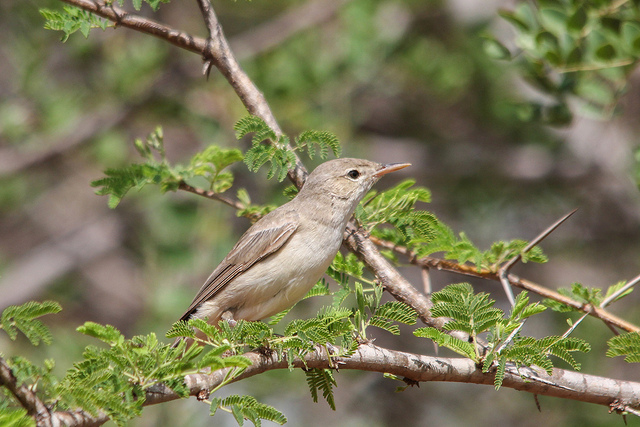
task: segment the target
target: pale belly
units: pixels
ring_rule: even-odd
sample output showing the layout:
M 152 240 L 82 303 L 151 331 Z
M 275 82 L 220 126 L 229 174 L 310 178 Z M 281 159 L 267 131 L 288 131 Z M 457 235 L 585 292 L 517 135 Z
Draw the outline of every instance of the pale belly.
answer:
M 247 271 L 236 278 L 211 300 L 204 303 L 195 315 L 202 318 L 207 317 L 215 323 L 225 311 L 230 311 L 234 319 L 259 320 L 272 316 L 292 306 L 305 296 L 325 272 L 338 251 L 341 240 L 331 239 L 327 236 L 321 247 L 317 244 L 313 247 L 291 240 L 279 251 L 254 265 Z M 302 242 L 309 241 L 299 234 L 291 239 L 298 238 Z M 335 234 L 338 230 L 329 231 Z

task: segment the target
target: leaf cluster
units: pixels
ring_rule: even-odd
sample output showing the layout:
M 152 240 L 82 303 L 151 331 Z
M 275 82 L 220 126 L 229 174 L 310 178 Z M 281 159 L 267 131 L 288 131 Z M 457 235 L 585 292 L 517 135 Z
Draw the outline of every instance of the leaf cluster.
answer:
M 415 310 L 402 302 L 394 301 L 382 304 L 383 288 L 378 284 L 369 280 L 364 277 L 364 265 L 354 254 L 349 253 L 346 257 L 338 253 L 328 271 L 329 276 L 333 278 L 341 288 L 333 294 L 333 307 L 338 307 L 343 304 L 348 297 L 352 295 L 355 297 L 355 306 L 352 310 L 353 323 L 360 339 L 366 341 L 367 337 L 366 331 L 369 326 L 377 327 L 395 335 L 400 335 L 399 326 L 395 323 L 401 323 L 411 325 L 415 324 L 417 317 Z M 350 277 L 356 279 L 352 288 L 349 284 Z
M 428 338 L 482 365 L 483 372 L 495 371 L 495 385 L 497 389 L 501 386 L 508 364 L 514 365 L 516 369 L 521 366 L 537 366 L 545 370 L 550 374 L 554 366 L 549 356 L 553 355 L 563 360 L 577 370 L 581 368 L 571 353 L 590 351 L 590 345 L 581 339 L 563 336 L 550 336 L 539 339 L 521 335 L 520 332 L 526 319 L 545 310 L 545 307 L 538 303 L 529 303 L 529 298 L 526 292 L 521 292 L 517 297 L 509 317 L 505 317 L 504 311 L 494 307 L 495 301 L 490 299 L 487 293 L 475 294 L 471 285 L 464 283 L 448 286 L 432 295 L 433 306 L 431 312 L 434 317 L 445 317 L 449 319 L 445 324 L 442 331 L 430 327 L 417 329 L 414 333 L 416 336 Z M 480 350 L 479 336 L 486 333 L 487 346 L 485 350 Z M 469 336 L 468 341 L 449 334 L 454 331 L 462 332 Z
M 567 104 L 569 98 L 581 99 L 583 111 L 601 117 L 610 115 L 617 101 L 624 92 L 628 75 L 637 65 L 640 58 L 640 9 L 637 1 L 612 2 L 608 1 L 545 0 L 537 2 L 518 1 L 513 10 L 503 10 L 499 12 L 500 16 L 510 23 L 516 34 L 515 43 L 523 54 L 517 56 L 517 60 L 528 81 L 554 98 L 555 103 L 548 105 L 528 103 L 522 105 L 519 112 L 523 118 L 542 120 L 550 124 L 563 125 L 571 121 L 572 115 Z M 512 59 L 511 52 L 491 36 L 486 36 L 485 49 L 489 55 L 497 59 Z
M 62 310 L 57 302 L 51 301 L 37 302 L 31 301 L 19 306 L 8 306 L 2 313 L 0 320 L 0 329 L 3 329 L 9 336 L 11 340 L 16 340 L 18 331 L 22 332 L 34 346 L 42 342 L 49 345 L 52 341 L 52 337 L 50 332 L 46 326 L 37 318 L 47 314 L 55 314 Z
M 86 39 L 92 28 L 100 28 L 105 31 L 107 27 L 115 26 L 108 21 L 82 9 L 74 6 L 63 6 L 62 11 L 56 11 L 44 8 L 39 9 L 40 13 L 45 20 L 44 28 L 56 31 L 63 31 L 64 35 L 60 38 L 62 42 L 66 42 L 71 35 L 79 30 Z
M 598 288 L 589 288 L 577 282 L 572 283 L 570 289 L 565 288 L 561 288 L 557 291 L 562 295 L 568 297 L 585 305 L 590 305 L 596 307 L 626 285 L 626 281 L 622 281 L 608 287 L 604 295 L 602 294 L 602 290 Z M 555 300 L 551 299 L 545 299 L 542 303 L 546 306 L 557 312 L 569 312 L 578 311 L 578 309 Z M 617 301 L 631 293 L 634 288 L 629 288 L 616 297 L 613 301 Z
M 354 327 L 351 321 L 352 310 L 341 307 L 336 308 L 330 307 L 321 310 L 315 318 L 305 319 L 295 319 L 285 326 L 284 336 L 275 335 L 272 329 L 265 323 L 239 320 L 233 328 L 225 321 L 220 321 L 216 327 L 201 319 L 176 322 L 167 334 L 168 338 L 186 337 L 203 344 L 225 349 L 226 355 L 224 361 L 240 356 L 243 352 L 256 349 L 272 354 L 280 360 L 286 360 L 291 371 L 296 360 L 303 360 L 306 354 L 316 350 L 319 345 L 325 348 L 330 357 L 346 356 L 354 351 L 358 344 L 353 338 Z M 261 418 L 279 422 L 287 419 L 274 409 L 261 404 L 253 405 L 254 399 L 245 395 L 242 399 L 230 401 L 213 399 L 211 405 L 213 414 L 218 408 L 229 407 L 237 420 L 243 417 L 250 420 L 256 424 L 256 418 L 263 410 L 268 412 Z M 334 407 L 332 388 L 331 384 L 320 384 L 314 381 L 315 389 L 310 382 L 310 389 L 315 400 L 317 400 L 317 388 L 321 389 L 330 406 Z M 310 295 L 321 292 L 324 285 L 320 284 L 311 291 Z M 280 415 L 272 419 L 265 416 L 273 412 Z M 286 312 L 275 317 L 279 322 Z M 211 366 L 217 370 L 219 366 Z M 196 334 L 197 329 L 202 334 Z M 243 402 L 248 404 L 242 407 Z
M 294 139 L 295 145 L 292 149 L 289 137 L 285 135 L 279 135 L 265 123 L 263 119 L 256 116 L 247 116 L 237 122 L 234 126 L 238 140 L 253 132 L 251 147 L 245 154 L 244 160 L 250 170 L 254 172 L 258 171 L 263 165 L 268 164 L 267 178 L 271 179 L 275 176 L 279 181 L 283 181 L 287 175 L 288 170 L 294 167 L 296 162 L 295 151 L 306 149 L 309 157 L 313 159 L 317 149 L 321 158 L 325 160 L 330 149 L 335 156 L 339 157 L 341 150 L 337 137 L 331 132 L 310 130 L 304 131 Z
M 260 427 L 263 419 L 282 425 L 287 422 L 287 418 L 280 412 L 268 405 L 258 402 L 253 396 L 245 396 L 234 395 L 224 398 L 211 398 L 210 415 L 213 416 L 220 409 L 226 410 L 232 413 L 239 426 L 243 426 L 245 419 L 251 421 L 256 427 Z
M 83 354 L 83 360 L 75 363 L 56 388 L 59 405 L 63 402 L 66 408 L 81 408 L 95 416 L 103 412 L 119 425 L 124 425 L 129 419 L 140 415 L 146 391 L 153 385 L 163 383 L 184 398 L 190 394 L 183 381 L 184 375 L 191 373 L 202 372 L 205 368 L 216 369 L 229 368 L 227 382 L 251 364 L 247 359 L 239 356 L 227 358 L 221 356 L 230 346 L 217 346 L 206 351 L 200 346 L 188 346 L 184 340 L 175 347 L 159 342 L 154 333 L 127 339 L 113 326 L 87 322 L 77 331 L 102 341 L 108 347 L 87 346 Z
M 636 332 L 628 332 L 630 333 L 621 334 L 610 339 L 607 344 L 608 344 L 609 348 L 606 353 L 606 357 L 626 356 L 625 361 L 632 363 L 640 363 L 640 333 Z
M 522 262 L 534 262 L 543 263 L 548 260 L 540 248 L 536 246 L 526 251 L 527 241 L 517 239 L 510 241 L 497 241 L 487 250 L 481 250 L 462 232 L 456 235 L 453 230 L 437 218 L 432 212 L 416 209 L 417 202 L 430 202 L 430 191 L 421 187 L 414 187 L 415 181 L 407 180 L 390 189 L 382 192 L 371 191 L 356 210 L 356 217 L 361 224 L 375 236 L 409 248 L 419 257 L 430 256 L 436 253 L 444 252 L 444 257 L 462 263 L 471 262 L 479 269 L 487 269 L 495 272 L 501 264 L 519 255 Z M 387 222 L 394 227 L 374 227 Z
M 40 13 L 45 20 L 44 28 L 50 30 L 65 32 L 60 41 L 66 42 L 72 33 L 80 31 L 85 38 L 88 38 L 91 29 L 96 28 L 100 28 L 105 31 L 107 27 L 115 27 L 115 25 L 104 19 L 92 13 L 75 6 L 63 6 L 62 11 L 57 11 L 44 8 L 39 9 Z M 131 0 L 134 10 L 140 11 L 143 2 L 149 5 L 155 12 L 161 3 L 169 3 L 170 0 Z M 104 2 L 107 6 L 117 2 L 120 7 L 124 6 L 125 0 L 108 0 Z
M 176 165 L 171 165 L 166 158 L 165 153 L 162 127 L 158 127 L 144 139 L 137 139 L 134 143 L 135 147 L 139 153 L 146 161 L 140 164 L 132 164 L 123 168 L 112 168 L 105 171 L 106 177 L 92 182 L 92 187 L 99 187 L 96 194 L 109 196 L 108 206 L 114 209 L 131 189 L 139 190 L 148 185 L 159 185 L 162 192 L 176 191 L 181 183 L 194 179 L 204 180 L 208 185 L 209 190 L 220 193 L 225 191 L 233 185 L 233 175 L 223 169 L 243 159 L 242 153 L 236 149 L 223 149 L 214 145 L 208 147 L 193 157 L 188 166 Z

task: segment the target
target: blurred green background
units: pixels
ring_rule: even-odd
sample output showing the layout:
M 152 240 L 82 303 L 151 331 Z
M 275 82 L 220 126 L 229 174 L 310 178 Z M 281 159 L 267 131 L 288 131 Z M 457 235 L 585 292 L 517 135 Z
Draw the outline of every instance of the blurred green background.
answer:
M 343 144 L 343 155 L 385 162 L 410 161 L 414 166 L 377 184 L 382 189 L 410 175 L 433 192 L 433 202 L 427 208 L 482 247 L 500 239 L 530 239 L 572 208 L 580 211 L 541 245 L 552 259 L 545 265 L 519 265 L 514 272 L 551 288 L 566 287 L 575 281 L 601 289 L 640 272 L 640 196 L 635 181 L 634 149 L 640 136 L 640 74 L 633 73 L 618 114 L 605 120 L 576 115 L 570 125 L 560 129 L 522 120 L 518 104 L 543 97 L 521 79 L 509 62 L 491 60 L 484 52 L 482 35 L 489 32 L 512 38 L 509 26 L 496 15 L 497 8 L 513 6 L 509 1 L 319 0 L 313 1 L 255 0 L 251 2 L 223 0 L 214 4 L 225 30 L 246 71 L 264 93 L 283 129 L 291 135 L 310 128 L 335 132 Z M 115 325 L 128 335 L 166 331 L 183 312 L 204 280 L 249 224 L 227 207 L 188 193 L 162 195 L 153 187 L 129 195 L 116 210 L 108 210 L 105 198 L 94 195 L 89 182 L 101 177 L 104 169 L 139 161 L 131 142 L 163 125 L 168 159 L 179 164 L 209 144 L 247 149 L 247 141 L 235 142 L 233 123 L 247 113 L 227 83 L 214 69 L 208 81 L 201 75 L 202 59 L 166 43 L 126 29 L 93 30 L 88 40 L 77 33 L 62 45 L 59 33 L 45 30 L 37 8 L 60 9 L 62 2 L 4 0 L 0 5 L 0 308 L 30 300 L 57 299 L 64 312 L 45 319 L 56 337 L 53 346 L 32 349 L 23 339 L 13 343 L 0 334 L 0 350 L 7 355 L 24 354 L 35 361 L 54 356 L 61 375 L 89 341 L 74 328 L 88 320 Z M 530 394 L 463 384 L 428 383 L 395 394 L 396 384 L 373 373 L 339 372 L 335 413 L 324 402 L 313 404 L 301 372 L 273 372 L 224 388 L 222 394 L 248 393 L 286 413 L 291 426 L 330 424 L 349 427 L 402 425 L 607 426 L 624 424 L 603 407 L 540 397 L 541 413 Z M 193 399 L 147 408 L 135 426 L 237 425 L 230 414 L 208 418 L 208 408 Z M 610 329 L 588 318 L 576 333 L 593 344 L 592 352 L 580 360 L 586 373 L 640 381 L 637 367 L 603 357 Z M 141 13 L 195 35 L 207 35 L 196 2 L 172 2 L 153 14 L 145 5 Z M 246 187 L 254 202 L 283 203 L 286 183 L 266 182 L 264 170 L 256 176 L 237 163 L 233 192 Z M 380 331 L 375 344 L 433 355 L 433 347 L 404 335 L 398 338 Z M 562 315 L 549 313 L 527 325 L 528 333 L 538 336 L 563 333 L 567 326 Z M 631 322 L 640 323 L 639 295 L 632 295 L 611 309 Z M 475 289 L 491 292 L 501 308 L 508 307 L 498 283 L 474 281 Z M 314 315 L 322 299 L 301 302 L 289 317 Z M 434 289 L 468 279 L 447 273 L 433 272 Z M 419 271 L 407 268 L 407 277 L 420 288 Z

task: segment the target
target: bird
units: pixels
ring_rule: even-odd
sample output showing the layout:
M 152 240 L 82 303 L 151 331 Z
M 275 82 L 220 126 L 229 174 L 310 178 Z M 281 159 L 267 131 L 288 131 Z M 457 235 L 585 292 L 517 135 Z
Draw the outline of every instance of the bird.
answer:
M 264 216 L 247 230 L 207 279 L 180 320 L 186 321 L 195 317 L 217 326 L 222 318 L 232 325 L 238 320 L 259 321 L 291 307 L 304 297 L 323 275 L 336 255 L 341 245 L 345 228 L 359 203 L 376 182 L 384 175 L 408 167 L 409 163 L 382 164 L 362 159 L 348 158 L 339 158 L 322 163 L 309 175 L 296 197 Z

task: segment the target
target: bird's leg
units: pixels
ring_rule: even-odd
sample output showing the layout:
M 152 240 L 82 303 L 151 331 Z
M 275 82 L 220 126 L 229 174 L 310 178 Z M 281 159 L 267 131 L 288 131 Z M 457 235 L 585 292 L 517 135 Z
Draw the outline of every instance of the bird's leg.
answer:
M 237 325 L 237 321 L 233 318 L 233 312 L 229 310 L 226 311 L 221 314 L 221 319 L 227 321 L 227 322 L 231 328 L 235 327 Z

